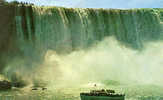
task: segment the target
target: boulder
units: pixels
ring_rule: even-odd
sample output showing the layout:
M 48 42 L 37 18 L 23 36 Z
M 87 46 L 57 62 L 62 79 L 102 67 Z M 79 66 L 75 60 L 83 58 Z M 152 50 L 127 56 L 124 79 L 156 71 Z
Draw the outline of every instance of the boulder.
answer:
M 12 83 L 8 81 L 4 80 L 0 81 L 0 91 L 9 90 L 12 88 Z

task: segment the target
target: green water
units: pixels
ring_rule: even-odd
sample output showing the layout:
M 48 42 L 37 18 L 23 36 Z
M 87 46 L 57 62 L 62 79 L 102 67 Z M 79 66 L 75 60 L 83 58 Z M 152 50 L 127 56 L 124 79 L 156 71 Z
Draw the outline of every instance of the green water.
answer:
M 91 89 L 94 89 L 92 88 L 56 88 L 54 89 L 50 89 L 42 91 L 43 90 L 38 90 L 34 91 L 30 90 L 26 91 L 22 89 L 20 90 L 16 90 L 5 92 L 1 92 L 0 100 L 34 100 L 80 100 L 80 92 L 87 92 Z M 104 88 L 110 88 L 116 90 L 116 92 L 121 93 L 126 93 L 125 100 L 162 100 L 163 96 L 162 89 L 163 91 L 163 87 L 151 86 L 136 86 L 132 85 L 134 86 L 108 86 Z
M 17 7 L 16 22 L 18 38 L 23 42 L 24 40 L 26 45 L 22 44 L 22 50 L 24 46 L 31 45 L 33 42 L 38 48 L 47 49 L 51 49 L 59 51 L 62 49 L 69 51 L 76 49 L 89 47 L 92 44 L 102 40 L 106 37 L 113 36 L 120 42 L 124 45 L 135 49 L 139 49 L 143 48 L 143 43 L 146 42 L 162 39 L 162 26 L 161 22 L 162 18 L 162 12 L 161 14 L 162 9 L 133 9 L 129 10 L 107 9 L 85 9 L 69 8 L 47 7 L 27 7 L 21 6 Z

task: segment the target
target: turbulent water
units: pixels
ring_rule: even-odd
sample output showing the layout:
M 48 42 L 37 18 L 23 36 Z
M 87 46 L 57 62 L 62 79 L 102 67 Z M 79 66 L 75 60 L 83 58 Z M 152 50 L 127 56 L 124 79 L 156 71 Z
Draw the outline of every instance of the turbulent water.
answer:
M 11 81 L 16 81 L 26 83 L 27 87 L 20 89 L 13 89 L 12 91 L 2 92 L 1 93 L 2 100 L 17 100 L 22 98 L 25 100 L 57 100 L 80 100 L 79 93 L 83 91 L 87 91 L 92 88 L 93 84 L 96 83 L 99 88 L 111 88 L 116 90 L 119 92 L 125 92 L 127 100 L 161 100 L 163 87 L 161 77 L 163 72 L 162 63 L 163 47 L 162 49 L 163 31 L 163 9 L 90 9 L 51 7 L 42 7 L 20 4 L 12 4 L 8 5 L 0 5 L 0 12 L 3 12 L 0 16 L 0 60 L 0 71 L 3 76 Z M 44 91 L 40 90 L 31 92 L 31 85 L 39 87 L 46 87 L 49 89 Z

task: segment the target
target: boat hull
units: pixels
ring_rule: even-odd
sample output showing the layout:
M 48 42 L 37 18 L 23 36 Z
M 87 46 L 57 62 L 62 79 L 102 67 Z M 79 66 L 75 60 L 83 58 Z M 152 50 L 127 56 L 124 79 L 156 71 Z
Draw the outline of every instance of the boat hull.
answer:
M 80 95 L 81 99 L 82 100 L 125 100 L 125 97 L 123 96 L 117 97 L 103 96 L 92 96 Z

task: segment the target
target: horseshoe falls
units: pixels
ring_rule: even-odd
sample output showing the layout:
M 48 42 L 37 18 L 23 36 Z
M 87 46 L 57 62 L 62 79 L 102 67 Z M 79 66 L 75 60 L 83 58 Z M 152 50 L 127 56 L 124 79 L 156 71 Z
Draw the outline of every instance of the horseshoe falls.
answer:
M 128 100 L 147 100 L 150 98 L 154 98 L 154 100 L 161 100 L 162 92 L 163 89 L 161 76 L 163 71 L 162 66 L 162 60 L 163 50 L 162 46 L 163 40 L 163 8 L 129 9 L 103 9 L 81 8 L 44 7 L 25 4 L 5 4 L 0 6 L 0 67 L 0 77 L 2 76 L 12 82 L 19 82 L 25 84 L 25 88 L 21 89 L 20 93 L 23 98 L 25 94 L 34 98 L 33 100 L 43 100 L 40 98 L 47 98 L 49 97 L 57 99 L 59 98 L 63 100 L 80 100 L 79 93 L 91 89 L 93 84 L 96 83 L 99 88 L 111 88 L 121 92 L 125 92 Z M 44 93 L 40 91 L 36 92 L 30 92 L 30 85 L 40 87 L 44 86 L 49 89 Z M 13 96 L 13 92 L 8 92 L 9 95 Z M 68 92 L 70 93 L 69 95 L 65 94 Z M 7 98 L 5 94 L 3 98 Z M 143 90 L 143 93 L 139 92 Z M 18 94 L 15 91 L 14 94 Z
M 15 17 L 16 23 L 16 32 L 18 40 L 20 40 L 23 46 L 28 46 L 23 44 L 23 43 L 31 45 L 30 43 L 43 49 L 52 49 L 58 51 L 72 51 L 78 49 L 86 48 L 90 46 L 94 43 L 102 40 L 106 37 L 114 36 L 121 44 L 134 49 L 143 49 L 143 44 L 150 41 L 161 40 L 162 32 L 161 16 L 158 9 L 134 9 L 129 10 L 109 9 L 85 9 L 69 8 L 47 7 L 25 7 L 21 6 L 16 8 L 16 13 Z

